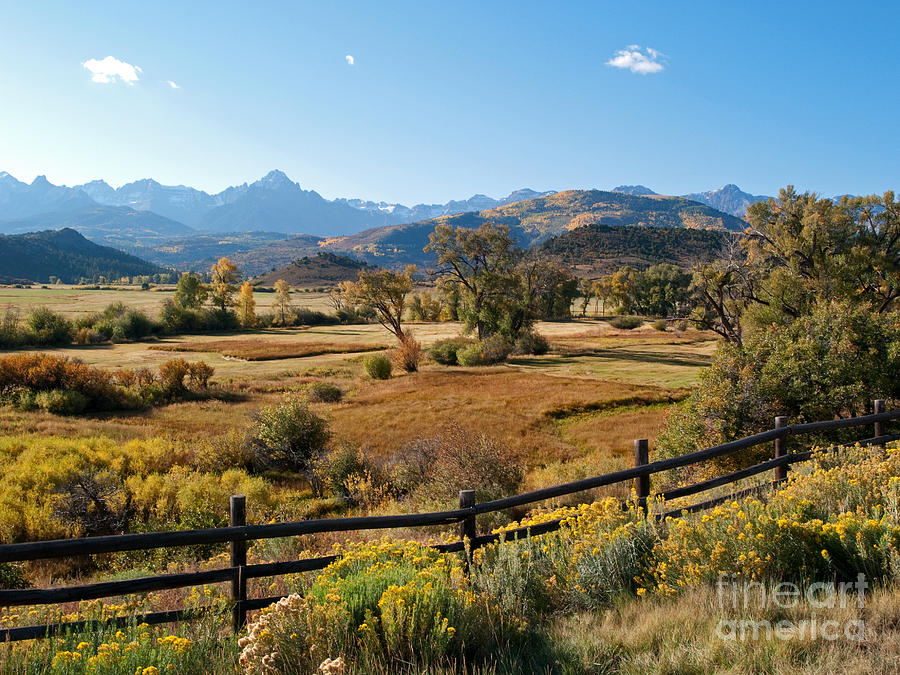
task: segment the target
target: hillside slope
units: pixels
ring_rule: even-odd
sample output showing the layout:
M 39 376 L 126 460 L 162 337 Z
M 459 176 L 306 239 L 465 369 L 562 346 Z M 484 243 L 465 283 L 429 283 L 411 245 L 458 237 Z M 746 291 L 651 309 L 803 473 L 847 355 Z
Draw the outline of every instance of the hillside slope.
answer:
M 302 287 L 335 285 L 343 281 L 355 281 L 360 271 L 371 269 L 367 263 L 345 256 L 324 252 L 298 259 L 285 266 L 262 275 L 253 281 L 256 285 L 273 286 L 277 280 L 284 280 L 291 286 Z
M 57 277 L 65 283 L 77 283 L 83 279 L 97 281 L 101 276 L 107 279 L 118 279 L 124 276 L 149 275 L 165 272 L 162 268 L 115 249 L 94 244 L 72 229 L 65 228 L 57 231 L 52 230 L 16 235 L 0 235 L 0 281 L 6 283 L 18 280 L 29 280 L 41 283 L 48 283 L 51 275 Z
M 547 240 L 533 249 L 537 253 L 545 256 L 570 269 L 580 276 L 594 278 L 614 271 L 625 264 L 641 267 L 662 263 L 673 264 L 688 271 L 697 263 L 711 261 L 717 257 L 729 233 L 716 230 L 701 230 L 681 228 L 645 228 L 592 224 L 569 231 Z
M 418 264 L 433 264 L 433 259 L 421 251 L 428 243 L 428 236 L 439 223 L 473 228 L 488 222 L 507 225 L 520 245 L 526 247 L 537 245 L 549 238 L 586 225 L 598 224 L 637 227 L 684 228 L 703 230 L 740 231 L 746 225 L 740 219 L 695 202 L 676 197 L 640 196 L 595 190 L 581 191 L 572 190 L 518 202 L 483 211 L 443 217 L 410 224 L 370 229 L 354 235 L 326 240 L 322 246 L 327 250 L 350 253 L 381 265 Z

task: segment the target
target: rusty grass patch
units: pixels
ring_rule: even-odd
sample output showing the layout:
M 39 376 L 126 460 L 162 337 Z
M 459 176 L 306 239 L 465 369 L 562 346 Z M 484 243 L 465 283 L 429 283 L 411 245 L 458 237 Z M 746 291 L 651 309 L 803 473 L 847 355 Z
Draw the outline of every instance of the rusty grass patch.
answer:
M 149 350 L 180 352 L 207 352 L 218 353 L 226 357 L 250 361 L 265 361 L 317 356 L 327 354 L 359 353 L 389 349 L 388 345 L 357 342 L 312 342 L 306 341 L 288 342 L 259 339 L 245 339 L 247 340 L 191 341 L 149 346 Z

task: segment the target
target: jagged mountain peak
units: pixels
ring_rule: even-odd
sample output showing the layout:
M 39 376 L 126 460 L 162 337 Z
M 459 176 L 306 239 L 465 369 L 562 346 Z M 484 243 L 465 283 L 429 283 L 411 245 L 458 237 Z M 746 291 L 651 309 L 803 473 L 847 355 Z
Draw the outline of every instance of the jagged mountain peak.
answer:
M 639 185 L 623 185 L 613 188 L 612 192 L 620 193 L 638 196 L 654 196 L 658 194 L 651 189 L 643 185 L 637 184 Z
M 273 188 L 291 186 L 298 186 L 298 184 L 293 181 L 281 170 L 276 169 L 269 172 L 259 180 L 252 185 L 258 185 Z

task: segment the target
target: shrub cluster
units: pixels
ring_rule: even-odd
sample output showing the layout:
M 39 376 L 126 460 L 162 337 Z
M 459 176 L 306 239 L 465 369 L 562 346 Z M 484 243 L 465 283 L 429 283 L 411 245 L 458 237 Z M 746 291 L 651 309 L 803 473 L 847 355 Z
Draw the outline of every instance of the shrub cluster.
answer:
M 219 457 L 215 473 L 199 468 L 195 449 L 167 439 L 153 438 L 123 442 L 103 437 L 76 439 L 56 437 L 6 436 L 0 443 L 0 541 L 11 542 L 163 529 L 225 525 L 229 495 L 239 493 L 248 494 L 252 517 L 265 512 L 273 503 L 271 488 L 262 478 L 253 477 Z
M 162 363 L 157 375 L 146 369 L 109 371 L 89 366 L 77 360 L 51 354 L 27 353 L 0 357 L 0 404 L 13 406 L 23 410 L 40 408 L 59 415 L 76 415 L 84 412 L 139 408 L 194 396 L 207 396 L 210 378 L 214 372 L 213 367 L 201 362 L 190 363 L 181 358 Z
M 520 335 L 515 341 L 512 353 L 516 355 L 545 355 L 549 350 L 549 343 L 544 336 L 534 331 L 530 331 Z
M 240 640 L 240 665 L 245 673 L 295 673 L 322 672 L 323 664 L 353 662 L 363 670 L 401 662 L 410 664 L 421 672 L 440 666 L 471 665 L 485 662 L 497 648 L 519 641 L 522 624 L 503 614 L 490 598 L 471 587 L 463 571 L 461 561 L 417 544 L 386 540 L 376 545 L 351 545 L 341 551 L 341 558 L 326 569 L 303 595 L 294 594 L 276 603 L 249 627 L 247 637 Z
M 301 307 L 292 307 L 289 313 L 285 313 L 284 322 L 282 322 L 280 313 L 273 313 L 263 314 L 258 317 L 259 325 L 265 327 L 280 326 L 284 327 L 299 326 L 334 325 L 340 323 L 360 323 L 364 321 L 344 321 L 343 318 L 349 318 Z
M 216 308 L 198 307 L 185 307 L 178 304 L 171 299 L 166 299 L 163 303 L 160 315 L 160 321 L 166 333 L 196 333 L 214 331 L 232 331 L 239 329 L 239 321 L 237 315 L 233 312 Z
M 624 330 L 631 330 L 640 327 L 644 322 L 643 318 L 636 316 L 618 316 L 609 320 L 610 325 L 617 329 Z
M 44 307 L 37 307 L 31 312 L 23 323 L 18 311 L 13 309 L 6 310 L 0 323 L 0 348 L 6 349 L 27 346 L 55 346 L 71 343 L 74 333 L 74 328 L 71 322 L 60 314 Z
M 437 340 L 428 350 L 429 356 L 438 363 L 444 365 L 458 365 L 458 361 L 457 354 L 459 350 L 467 347 L 476 343 L 474 339 L 462 337 Z
M 513 344 L 503 336 L 496 334 L 458 349 L 456 353 L 457 361 L 459 365 L 467 367 L 492 365 L 505 362 L 513 349 Z
M 78 344 L 96 344 L 109 341 L 118 342 L 141 339 L 163 332 L 164 326 L 152 320 L 139 310 L 130 309 L 120 302 L 111 304 L 101 312 L 78 318 L 74 321 L 68 319 L 61 314 L 45 307 L 38 307 L 32 310 L 23 323 L 18 312 L 14 310 L 7 310 L 0 322 L 0 348 L 10 348 L 30 346 L 53 346 L 66 345 L 74 342 Z
M 74 342 L 81 344 L 94 344 L 107 341 L 118 342 L 142 339 L 159 333 L 163 330 L 163 326 L 151 320 L 141 311 L 129 308 L 120 302 L 109 304 L 102 312 L 77 319 L 74 324 Z
M 418 440 L 405 446 L 387 469 L 392 486 L 397 494 L 406 496 L 423 505 L 451 505 L 461 489 L 475 489 L 478 501 L 485 501 L 514 494 L 520 485 L 524 475 L 522 460 L 516 452 L 495 439 L 452 425 L 433 437 Z

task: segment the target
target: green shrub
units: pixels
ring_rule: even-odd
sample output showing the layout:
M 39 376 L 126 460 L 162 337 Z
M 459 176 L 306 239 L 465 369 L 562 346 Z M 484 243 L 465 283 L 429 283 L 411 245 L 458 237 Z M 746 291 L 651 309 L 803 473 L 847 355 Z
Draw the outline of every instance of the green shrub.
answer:
M 183 307 L 174 302 L 171 298 L 167 298 L 163 303 L 160 315 L 161 327 L 168 333 L 194 333 L 212 331 L 233 331 L 239 328 L 239 321 L 235 312 L 221 309 Z
M 667 322 L 664 318 L 651 322 L 651 327 L 658 331 L 663 332 L 667 331 Z
M 438 340 L 429 348 L 428 352 L 431 358 L 438 363 L 444 365 L 457 365 L 458 361 L 457 354 L 459 350 L 475 343 L 472 339 L 458 337 Z
M 503 336 L 495 335 L 457 350 L 457 359 L 460 366 L 470 367 L 491 365 L 504 362 L 512 351 L 512 346 Z
M 74 335 L 73 324 L 61 315 L 45 307 L 37 307 L 32 311 L 27 320 L 27 325 L 30 336 L 30 342 L 36 345 L 43 346 L 61 345 L 70 343 Z
M 279 469 L 291 471 L 305 471 L 314 457 L 322 452 L 330 440 L 330 434 L 325 420 L 310 410 L 306 401 L 298 396 L 289 395 L 283 402 L 277 405 L 264 408 L 255 416 L 254 424 L 250 432 L 250 445 L 254 466 L 258 469 Z
M 641 317 L 635 316 L 622 316 L 618 317 L 615 317 L 608 322 L 615 328 L 623 330 L 631 330 L 642 325 L 644 321 Z
M 88 406 L 89 402 L 88 398 L 79 392 L 71 390 L 66 390 L 54 389 L 54 390 L 38 392 L 35 397 L 35 402 L 38 407 L 48 412 L 59 415 L 78 415 L 85 411 Z
M 14 309 L 7 309 L 0 320 L 0 348 L 6 349 L 18 347 L 24 343 L 27 337 L 20 324 L 20 319 L 19 312 Z
M 17 564 L 7 563 L 0 563 L 0 589 L 18 589 L 30 587 L 31 584 L 28 581 L 23 566 Z
M 372 468 L 358 448 L 351 446 L 342 446 L 333 450 L 317 462 L 313 473 L 318 482 L 318 492 L 322 493 L 326 491 L 343 498 L 351 498 L 354 490 L 354 482 L 372 471 Z
M 381 353 L 371 355 L 366 357 L 363 362 L 366 373 L 373 379 L 383 380 L 391 378 L 392 366 L 391 359 L 385 354 Z
M 479 345 L 476 343 L 460 348 L 456 353 L 458 365 L 466 367 L 473 367 L 486 365 L 483 356 L 482 351 Z
M 100 332 L 90 327 L 81 327 L 75 332 L 74 341 L 76 344 L 85 345 L 98 344 L 104 341 L 104 337 Z
M 342 401 L 343 391 L 336 385 L 330 382 L 313 382 L 306 389 L 307 398 L 313 402 L 324 402 L 329 403 Z
M 529 331 L 521 335 L 516 339 L 512 353 L 519 355 L 541 355 L 546 354 L 549 350 L 549 343 L 543 335 L 533 331 Z

